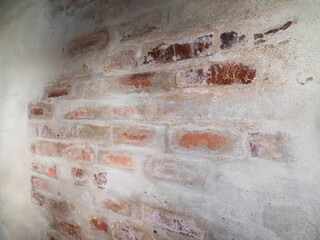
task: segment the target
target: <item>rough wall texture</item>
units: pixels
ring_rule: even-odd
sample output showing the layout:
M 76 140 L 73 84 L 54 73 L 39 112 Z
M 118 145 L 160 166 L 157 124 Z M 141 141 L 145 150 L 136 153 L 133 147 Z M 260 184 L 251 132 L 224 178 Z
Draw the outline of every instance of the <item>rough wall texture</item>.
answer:
M 5 1 L 1 3 L 0 104 L 1 113 L 0 120 L 0 239 L 201 239 L 212 240 L 271 239 L 320 240 L 320 177 L 319 62 L 319 1 L 282 1 L 196 0 L 149 1 L 123 0 L 95 1 L 89 0 Z

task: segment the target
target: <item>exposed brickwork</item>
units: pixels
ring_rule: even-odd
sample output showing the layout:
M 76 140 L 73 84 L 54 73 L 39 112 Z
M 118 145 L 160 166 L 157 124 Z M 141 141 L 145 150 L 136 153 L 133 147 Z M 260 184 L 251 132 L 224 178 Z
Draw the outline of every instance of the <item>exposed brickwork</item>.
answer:
M 196 57 L 202 56 L 206 56 L 211 55 L 211 47 L 213 44 L 213 35 L 207 35 L 198 38 L 191 42 L 182 44 L 178 43 L 169 45 L 161 44 L 155 48 L 150 51 L 146 57 L 145 55 L 144 64 L 153 63 L 165 63 L 175 61 L 184 60 Z
M 32 184 L 35 188 L 37 188 L 45 192 L 51 192 L 52 190 L 52 189 L 49 184 L 48 182 L 43 179 L 36 177 L 32 176 L 31 180 Z
M 151 128 L 145 127 L 136 126 L 132 127 L 114 127 L 113 130 L 113 138 L 114 143 L 119 144 L 128 144 L 135 145 L 144 146 L 153 141 L 155 136 L 155 130 Z
M 201 239 L 202 235 L 201 231 L 196 225 L 193 220 L 188 217 L 183 217 L 169 212 L 164 210 L 151 208 L 145 205 L 144 210 L 144 220 L 162 228 L 188 236 L 197 239 Z
M 62 156 L 69 160 L 74 161 L 85 163 L 90 163 L 95 159 L 95 155 L 92 149 L 90 149 L 90 147 L 78 145 L 73 145 L 66 147 L 62 152 Z
M 128 217 L 131 216 L 132 212 L 132 210 L 129 204 L 124 202 L 118 201 L 117 199 L 110 197 L 105 197 L 103 201 L 103 205 L 107 208 L 113 211 L 114 212 Z
M 178 87 L 189 87 L 203 85 L 221 85 L 244 84 L 248 84 L 253 82 L 256 75 L 256 70 L 252 66 L 248 66 L 241 63 L 237 64 L 233 62 L 227 62 L 225 63 L 215 64 L 211 65 L 209 70 L 199 69 L 194 70 L 182 71 L 178 72 L 176 79 Z
M 107 179 L 107 173 L 105 172 L 100 172 L 96 174 L 94 174 L 94 178 L 95 184 L 96 184 L 98 188 L 103 189 L 105 189 L 107 185 L 108 180 Z
M 66 14 L 66 20 L 87 22 L 75 28 L 70 27 L 62 47 L 63 62 L 59 63 L 59 77 L 46 85 L 40 102 L 28 104 L 30 160 L 26 166 L 31 173 L 31 197 L 33 206 L 37 208 L 49 227 L 43 231 L 52 239 L 178 240 L 257 239 L 271 238 L 275 236 L 269 229 L 276 229 L 268 218 L 268 231 L 259 226 L 259 231 L 250 231 L 252 226 L 261 222 L 259 213 L 238 208 L 249 198 L 248 205 L 258 207 L 265 202 L 255 198 L 252 189 L 260 189 L 264 194 L 269 188 L 270 179 L 266 182 L 260 182 L 261 171 L 268 164 L 273 166 L 284 165 L 278 162 L 287 162 L 287 146 L 289 142 L 285 132 L 273 130 L 276 134 L 268 133 L 267 126 L 282 127 L 280 123 L 273 124 L 273 117 L 288 113 L 264 112 L 264 106 L 275 105 L 267 99 L 286 91 L 279 91 L 278 87 L 293 87 L 294 83 L 275 82 L 285 74 L 278 70 L 287 67 L 284 56 L 287 52 L 275 43 L 286 38 L 285 34 L 293 30 L 294 20 L 270 27 L 267 22 L 255 29 L 250 21 L 251 15 L 260 14 L 254 11 L 243 11 L 239 16 L 251 24 L 238 24 L 236 18 L 224 19 L 225 13 L 233 12 L 244 4 L 240 1 L 205 0 L 199 1 L 115 1 L 68 0 L 65 4 L 51 1 L 61 8 L 58 14 Z M 273 65 L 277 66 L 277 75 L 268 74 Z M 249 229 L 247 235 L 238 235 L 239 229 Z M 255 187 L 246 186 L 248 181 L 254 181 Z M 279 179 L 284 171 L 275 171 Z M 264 56 L 274 54 L 274 60 Z M 278 197 L 286 199 L 282 192 Z M 281 45 L 289 47 L 284 40 Z
M 271 135 L 273 134 L 268 134 L 252 133 L 249 137 L 249 142 L 251 150 L 251 154 L 253 158 L 254 157 L 264 158 L 276 161 L 284 161 L 284 159 L 285 155 L 283 150 L 284 148 L 284 137 L 279 134 Z
M 108 154 L 102 154 L 102 157 L 101 162 L 104 163 L 108 164 L 110 166 L 126 168 L 134 168 L 136 167 L 136 163 L 133 157 L 129 156 L 122 155 L 116 154 L 110 154 L 106 153 Z
M 59 218 L 56 218 L 54 217 L 51 224 L 52 228 L 56 230 L 62 234 L 68 237 L 70 237 L 74 239 L 80 239 L 78 240 L 84 239 L 83 235 L 83 231 L 81 227 L 76 225 L 72 223 Z
M 96 230 L 101 231 L 107 233 L 108 231 L 108 227 L 107 223 L 104 222 L 100 217 L 94 216 L 95 217 L 90 217 L 89 220 L 91 222 L 95 229 L 98 229 Z
M 152 238 L 149 234 L 145 232 L 141 229 L 131 224 L 131 226 L 129 223 L 115 222 L 113 225 L 114 236 L 118 239 L 129 240 L 133 239 L 138 240 L 152 240 L 155 238 Z
M 111 70 L 136 67 L 137 65 L 137 61 L 135 58 L 134 52 L 131 50 L 127 50 L 129 51 L 122 51 L 108 58 L 105 66 L 105 70 Z
M 178 162 L 173 160 L 156 160 L 152 162 L 148 159 L 144 164 L 145 174 L 150 177 L 159 180 L 163 180 L 176 182 L 185 184 L 190 185 L 195 185 L 200 186 L 203 182 L 203 177 L 193 168 L 187 165 Z
M 39 173 L 46 174 L 47 176 L 56 177 L 57 170 L 56 165 L 48 167 L 42 164 L 36 163 L 32 163 L 32 170 Z
M 39 103 L 37 104 L 29 104 L 29 118 L 32 119 L 49 119 L 52 117 L 53 111 L 53 106 L 48 104 Z
M 72 175 L 74 180 L 76 184 L 83 184 L 87 182 L 88 176 L 85 170 L 80 168 L 73 168 L 72 171 Z
M 70 43 L 69 48 L 70 53 L 74 55 L 85 52 L 89 50 L 97 50 L 101 49 L 105 47 L 107 43 L 107 34 L 103 31 L 95 33 L 94 33 L 81 39 L 75 40 Z
M 48 207 L 50 211 L 62 214 L 67 214 L 68 210 L 68 206 L 66 202 L 64 201 L 58 201 L 53 199 L 49 199 L 48 203 Z
M 50 142 L 40 141 L 42 142 L 32 143 L 31 146 L 31 150 L 32 152 L 37 154 L 50 156 L 55 157 L 59 157 L 63 148 L 65 145 L 60 143 Z

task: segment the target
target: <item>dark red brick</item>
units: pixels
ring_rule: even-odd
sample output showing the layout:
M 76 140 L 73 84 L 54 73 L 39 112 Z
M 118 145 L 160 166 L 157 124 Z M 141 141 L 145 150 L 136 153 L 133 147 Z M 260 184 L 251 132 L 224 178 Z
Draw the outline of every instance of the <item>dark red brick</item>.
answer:
M 185 87 L 192 87 L 202 85 L 221 85 L 244 84 L 248 84 L 253 82 L 256 76 L 256 69 L 252 66 L 245 65 L 241 63 L 225 62 L 226 63 L 215 64 L 211 65 L 209 70 L 197 69 L 195 70 L 179 71 L 176 76 L 176 80 L 177 86 L 182 88 Z

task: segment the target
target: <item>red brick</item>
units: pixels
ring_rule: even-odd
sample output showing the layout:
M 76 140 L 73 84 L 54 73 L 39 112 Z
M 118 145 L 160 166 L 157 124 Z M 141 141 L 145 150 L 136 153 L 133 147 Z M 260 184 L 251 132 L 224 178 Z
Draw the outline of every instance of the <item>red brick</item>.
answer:
M 49 199 L 48 206 L 49 210 L 54 212 L 62 214 L 66 214 L 68 211 L 68 206 L 66 202 L 64 201 L 57 201 L 53 199 Z
M 105 172 L 99 172 L 98 174 L 94 174 L 94 176 L 95 184 L 99 187 L 97 188 L 105 189 L 107 185 L 108 180 L 107 179 L 107 173 Z
M 31 146 L 31 151 L 36 154 L 45 155 L 55 157 L 60 157 L 62 149 L 64 146 L 63 144 L 59 143 L 50 142 L 40 141 L 42 142 L 32 143 Z
M 70 113 L 66 114 L 65 118 L 68 119 L 87 119 L 94 118 L 94 115 L 86 109 L 78 109 Z
M 201 37 L 200 37 L 191 42 L 187 43 L 177 43 L 169 45 L 161 44 L 148 53 L 144 60 L 143 64 L 154 63 L 166 63 L 174 61 L 184 60 L 193 58 L 201 56 L 207 56 L 211 55 L 211 48 L 213 44 L 213 35 L 206 35 Z
M 193 219 L 188 216 L 182 216 L 179 214 L 172 213 L 165 210 L 153 208 L 146 206 L 144 206 L 144 221 L 173 232 L 179 233 L 183 235 L 197 239 L 202 239 L 202 233 Z
M 48 99 L 52 98 L 56 98 L 68 95 L 70 91 L 71 86 L 69 85 L 59 86 L 59 85 L 57 86 L 52 86 L 47 88 L 46 91 L 46 96 Z
M 153 142 L 154 138 L 156 134 L 154 129 L 147 127 L 139 126 L 131 127 L 127 127 L 123 126 L 121 127 L 113 127 L 113 142 L 116 144 L 128 144 L 141 146 L 145 146 Z
M 185 134 L 180 138 L 179 143 L 180 146 L 185 148 L 190 149 L 190 147 L 196 148 L 200 145 L 204 145 L 210 150 L 216 150 L 225 146 L 228 144 L 227 138 L 223 136 L 215 135 L 217 134 L 205 133 L 190 132 Z
M 103 201 L 103 205 L 107 208 L 113 211 L 114 212 L 128 217 L 131 216 L 132 212 L 132 210 L 129 204 L 124 202 L 119 201 L 116 199 L 109 197 L 105 197 Z
M 39 173 L 46 174 L 47 176 L 56 177 L 56 165 L 54 165 L 50 167 L 48 167 L 42 164 L 36 163 L 32 163 L 32 170 Z
M 74 55 L 91 50 L 98 50 L 102 49 L 106 46 L 107 42 L 107 35 L 104 31 L 100 31 L 100 32 L 93 33 L 90 35 L 81 39 L 75 40 L 70 43 L 69 48 L 70 53 Z
M 241 63 L 225 62 L 226 63 L 215 64 L 211 65 L 209 70 L 200 69 L 184 71 L 179 71 L 176 77 L 177 86 L 182 88 L 183 87 L 190 87 L 202 85 L 221 85 L 244 84 L 248 84 L 253 82 L 255 78 L 256 74 L 256 70 L 252 65 L 248 66 Z
M 102 162 L 107 164 L 111 166 L 117 167 L 128 168 L 134 168 L 136 167 L 136 163 L 132 156 L 128 156 L 116 154 L 104 154 L 102 158 Z
M 144 232 L 141 228 L 137 227 L 136 226 L 129 223 L 118 222 L 114 222 L 116 223 L 113 223 L 113 228 L 114 236 L 116 239 L 127 240 L 154 240 L 148 233 Z
M 70 145 L 63 149 L 62 154 L 62 156 L 69 160 L 84 163 L 91 163 L 95 159 L 95 155 L 93 151 L 90 147 L 82 145 Z
M 94 227 L 96 229 L 103 232 L 107 233 L 108 231 L 108 224 L 103 221 L 104 220 L 99 217 L 96 216 L 90 217 L 89 220 Z
M 263 158 L 276 161 L 284 161 L 285 154 L 283 150 L 284 150 L 284 142 L 283 137 L 279 134 L 266 134 L 254 133 L 250 135 L 249 140 L 251 151 L 251 153 L 252 157 L 256 157 Z
M 116 70 L 120 69 L 136 67 L 137 65 L 137 60 L 135 59 L 134 52 L 131 50 L 124 50 L 112 56 L 108 57 L 107 62 L 106 60 L 105 70 Z
M 227 63 L 217 64 L 211 65 L 211 70 L 212 78 L 208 80 L 207 79 L 207 84 L 218 85 L 244 84 L 247 84 L 252 83 L 256 75 L 256 71 L 254 67 L 252 66 L 247 66 L 241 63 L 237 64 L 233 62 L 229 63 L 228 61 Z
M 144 162 L 144 168 L 146 175 L 157 180 L 176 181 L 176 182 L 190 185 L 200 185 L 204 183 L 204 180 L 195 167 L 189 166 L 176 161 L 170 160 L 165 160 L 161 159 L 163 160 L 159 160 L 151 161 L 149 160 Z
M 79 239 L 79 240 L 83 239 L 83 231 L 81 227 L 65 220 L 64 220 L 54 217 L 52 220 L 51 227 L 56 230 L 62 234 L 66 236 L 71 237 L 75 239 Z
M 32 185 L 37 188 L 43 191 L 47 192 L 51 192 L 52 190 L 48 182 L 44 180 L 37 177 L 32 176 L 31 179 Z
M 36 104 L 29 104 L 29 119 L 48 119 L 52 118 L 53 113 L 53 109 L 52 105 L 40 103 Z
M 125 93 L 138 92 L 149 92 L 147 93 L 163 92 L 168 89 L 172 89 L 175 88 L 174 76 L 172 72 L 166 71 L 160 71 L 158 72 L 146 72 L 128 75 L 121 77 L 116 79 L 110 83 L 108 91 L 113 92 Z
M 155 62 L 156 63 L 166 63 L 174 61 L 174 54 L 175 48 L 174 44 L 169 45 L 161 44 L 160 45 L 150 51 L 147 56 L 146 55 L 143 63 L 146 64 Z
M 87 172 L 83 169 L 79 168 L 73 168 L 72 171 L 73 178 L 76 184 L 82 184 L 86 183 L 86 182 L 88 178 Z

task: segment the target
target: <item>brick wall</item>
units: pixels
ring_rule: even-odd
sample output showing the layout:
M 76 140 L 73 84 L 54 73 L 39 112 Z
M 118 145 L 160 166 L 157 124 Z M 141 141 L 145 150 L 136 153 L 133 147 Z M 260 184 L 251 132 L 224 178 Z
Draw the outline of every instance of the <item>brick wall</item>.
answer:
M 110 25 L 89 27 L 74 34 L 64 45 L 64 56 L 67 66 L 76 71 L 62 72 L 44 88 L 42 101 L 30 103 L 28 108 L 31 161 L 29 166 L 32 171 L 30 178 L 32 189 L 31 196 L 48 225 L 47 234 L 48 239 L 249 239 L 266 234 L 291 239 L 295 233 L 290 230 L 283 230 L 271 223 L 275 212 L 289 212 L 286 208 L 275 206 L 256 197 L 250 200 L 251 191 L 259 191 L 259 182 L 251 189 L 242 181 L 260 162 L 269 168 L 283 168 L 291 162 L 292 137 L 286 128 L 276 127 L 272 124 L 283 120 L 283 112 L 277 115 L 264 108 L 269 95 L 282 93 L 285 83 L 277 79 L 270 70 L 275 59 L 280 59 L 297 27 L 298 21 L 293 15 L 283 16 L 264 25 L 246 27 L 245 8 L 234 0 L 227 4 L 222 1 L 207 6 L 203 3 L 194 6 L 191 1 L 182 8 L 183 4 L 177 3 L 145 5 L 128 1 L 125 6 L 126 12 L 123 17 L 109 16 L 105 13 L 98 13 L 100 17 L 110 18 Z M 77 14 L 84 17 L 84 9 L 99 8 L 90 1 L 74 1 L 73 5 L 59 5 L 59 14 Z M 232 209 L 242 207 L 250 209 L 249 204 L 261 206 L 261 212 L 254 210 L 240 216 Z M 264 225 L 245 235 L 241 226 L 245 221 Z M 300 223 L 308 228 L 310 239 L 314 239 L 316 229 L 313 224 Z M 121 7 L 110 1 L 106 6 L 122 13 Z M 235 180 L 238 173 L 241 179 L 238 186 Z M 298 210 L 298 219 L 305 215 Z M 267 120 L 269 125 L 265 125 L 260 119 Z M 262 231 L 261 235 L 254 231 Z

